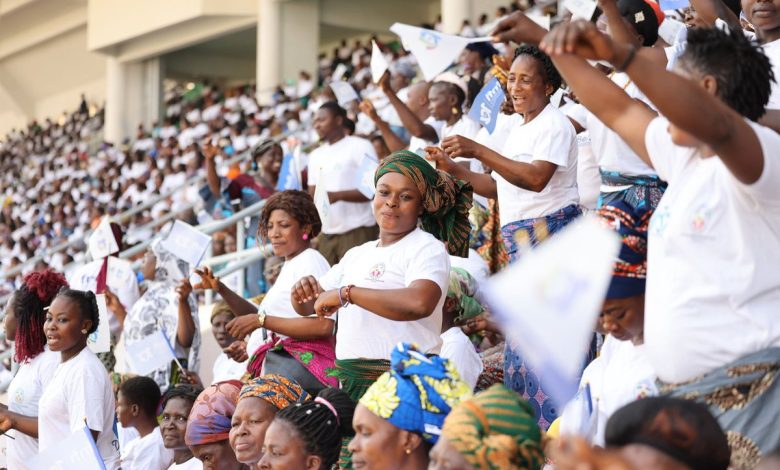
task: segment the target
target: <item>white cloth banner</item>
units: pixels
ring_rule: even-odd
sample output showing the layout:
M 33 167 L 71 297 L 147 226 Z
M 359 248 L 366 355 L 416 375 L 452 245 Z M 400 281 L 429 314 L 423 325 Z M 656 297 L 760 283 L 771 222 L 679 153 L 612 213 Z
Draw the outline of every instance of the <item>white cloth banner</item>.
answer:
M 29 463 L 29 468 L 34 469 L 59 470 L 106 470 L 105 466 L 89 430 L 86 425 L 81 429 L 76 431 L 70 436 L 32 458 Z
M 167 337 L 162 330 L 157 330 L 156 332 L 138 341 L 126 346 L 126 351 L 127 359 L 131 372 L 140 375 L 146 375 L 156 370 L 166 366 L 172 361 L 175 360 L 175 356 Z
M 509 344 L 520 351 L 530 365 L 544 373 L 546 382 L 552 385 L 547 391 L 561 409 L 576 393 L 582 360 L 593 332 L 612 274 L 614 261 L 619 253 L 620 241 L 616 234 L 591 217 L 585 216 L 577 220 L 504 271 L 490 279 L 485 286 L 485 292 L 497 320 L 502 326 Z
M 398 35 L 402 41 L 403 47 L 414 55 L 422 71 L 426 81 L 433 81 L 438 74 L 447 69 L 458 57 L 467 44 L 477 42 L 488 42 L 492 39 L 487 37 L 473 38 L 467 38 L 459 36 L 440 33 L 436 31 L 400 23 L 396 23 L 391 26 L 390 31 Z

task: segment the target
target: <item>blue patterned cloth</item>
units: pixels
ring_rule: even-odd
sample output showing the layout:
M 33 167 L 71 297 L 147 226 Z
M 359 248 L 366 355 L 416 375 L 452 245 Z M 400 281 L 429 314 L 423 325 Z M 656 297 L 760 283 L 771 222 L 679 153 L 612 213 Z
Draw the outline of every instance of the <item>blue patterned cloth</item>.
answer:
M 559 413 L 558 409 L 545 391 L 542 381 L 543 372 L 532 369 L 527 365 L 519 351 L 514 350 L 507 345 L 505 350 L 504 367 L 504 384 L 528 400 L 533 410 L 538 423 L 541 428 L 546 430 Z M 510 263 L 516 262 L 524 254 L 555 233 L 559 231 L 582 213 L 577 205 L 570 205 L 550 215 L 539 218 L 522 220 L 510 223 L 502 227 L 503 239 L 510 257 Z M 592 360 L 591 353 L 586 359 L 585 365 Z
M 647 269 L 647 234 L 650 218 L 658 205 L 667 185 L 656 176 L 628 176 L 613 172 L 601 171 L 602 183 L 607 186 L 618 187 L 626 187 L 617 191 L 600 193 L 597 210 L 598 215 L 614 230 L 621 236 L 622 243 L 620 253 L 607 294 L 607 298 L 614 299 L 625 298 L 644 294 Z
M 383 374 L 367 391 L 360 400 L 360 404 L 366 407 L 372 412 L 400 429 L 421 434 L 426 441 L 432 444 L 437 443 L 445 417 L 456 404 L 472 395 L 471 389 L 460 377 L 454 365 L 449 361 L 438 356 L 428 357 L 416 350 L 414 346 L 407 343 L 399 343 L 391 354 L 391 369 Z

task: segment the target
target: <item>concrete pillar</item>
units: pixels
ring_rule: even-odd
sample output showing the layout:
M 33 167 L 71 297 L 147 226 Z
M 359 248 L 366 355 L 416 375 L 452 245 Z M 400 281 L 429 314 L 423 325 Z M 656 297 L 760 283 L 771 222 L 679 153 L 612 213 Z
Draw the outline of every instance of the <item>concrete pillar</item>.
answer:
M 274 88 L 279 84 L 281 76 L 281 53 L 282 5 L 280 0 L 258 0 L 257 55 L 257 74 L 257 99 L 262 105 L 270 102 Z
M 149 130 L 153 122 L 159 119 L 161 108 L 161 102 L 162 76 L 159 57 L 136 62 L 121 62 L 114 57 L 109 56 L 107 60 L 106 81 L 106 106 L 104 132 L 105 140 L 118 144 L 128 137 L 135 138 L 137 125 L 142 124 Z
M 124 102 L 122 65 L 114 56 L 108 56 L 106 60 L 106 101 L 104 131 L 104 140 L 117 144 L 121 143 L 124 136 L 124 125 L 123 112 Z
M 473 22 L 472 13 L 472 0 L 441 0 L 442 22 L 442 26 L 443 32 L 451 34 L 456 34 L 460 32 L 462 28 L 462 24 L 463 20 L 467 19 Z
M 306 70 L 315 77 L 317 68 L 317 55 L 319 48 L 320 24 L 320 2 L 307 0 L 259 0 L 257 39 L 257 98 L 261 104 L 269 103 L 275 87 L 289 80 L 296 81 L 301 70 Z

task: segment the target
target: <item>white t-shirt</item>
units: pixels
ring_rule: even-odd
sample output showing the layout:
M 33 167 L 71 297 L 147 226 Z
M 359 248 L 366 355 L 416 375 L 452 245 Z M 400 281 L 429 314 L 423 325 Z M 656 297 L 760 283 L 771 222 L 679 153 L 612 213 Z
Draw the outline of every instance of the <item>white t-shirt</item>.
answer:
M 780 86 L 777 82 L 780 75 L 780 39 L 776 40 L 762 45 L 762 49 L 769 59 L 776 78 L 775 82 L 772 82 L 771 87 L 771 92 L 769 100 L 766 107 L 768 109 L 780 109 Z
M 118 439 L 114 432 L 115 420 L 115 402 L 112 385 L 105 368 L 101 362 L 91 350 L 84 348 L 79 354 L 57 367 L 39 402 L 38 428 L 39 434 L 39 451 L 42 452 L 76 432 L 83 429 L 86 420 L 87 426 L 94 431 L 98 431 L 97 447 L 107 469 L 116 469 L 119 465 Z
M 373 145 L 368 140 L 352 136 L 347 136 L 333 144 L 324 143 L 310 154 L 309 160 L 308 185 L 317 186 L 321 177 L 325 191 L 331 192 L 356 189 L 359 185 L 359 180 L 362 176 L 359 171 L 364 159 L 369 158 L 378 161 Z M 342 234 L 360 227 L 370 227 L 376 225 L 370 202 L 351 202 L 339 201 L 330 205 L 330 212 L 323 220 L 322 232 L 326 234 Z
M 128 312 L 140 297 L 136 274 L 128 261 L 113 256 L 108 258 L 107 278 L 106 283 L 108 287 L 118 298 Z M 93 261 L 75 270 L 68 278 L 70 288 L 78 290 L 95 292 L 97 288 L 97 277 L 103 264 L 103 259 Z M 118 336 L 121 332 L 121 325 L 113 313 L 109 310 L 109 318 L 110 330 L 113 335 Z
M 773 346 L 780 346 L 780 269 L 780 135 L 769 129 L 748 121 L 759 139 L 764 155 L 764 168 L 759 180 L 749 185 L 741 184 L 718 157 L 701 158 L 694 149 L 674 145 L 667 131 L 668 120 L 658 117 L 648 126 L 645 138 L 646 147 L 659 176 L 670 184 L 651 219 L 649 231 L 645 323 L 645 341 L 649 358 L 662 381 L 677 383 L 684 382 L 748 354 Z
M 477 352 L 468 337 L 459 327 L 453 327 L 441 334 L 442 344 L 440 356 L 449 360 L 456 367 L 461 377 L 473 390 L 476 385 L 483 368 L 483 364 Z
M 122 455 L 121 460 L 122 470 L 167 470 L 173 462 L 174 454 L 173 450 L 165 448 L 159 426 L 153 431 L 147 435 L 134 440 L 127 444 L 126 448 L 122 450 Z
M 625 142 L 620 136 L 609 128 L 593 114 L 580 104 L 571 104 L 566 107 L 565 113 L 588 131 L 590 138 L 592 151 L 596 158 L 599 168 L 606 171 L 635 176 L 646 175 L 655 175 L 655 171 L 642 160 Z M 616 73 L 610 77 L 614 83 L 623 88 L 630 97 L 649 103 L 649 100 L 645 96 L 628 77 L 625 73 Z
M 587 437 L 591 444 L 604 447 L 604 434 L 608 419 L 620 408 L 638 399 L 658 395 L 658 390 L 655 384 L 656 375 L 647 357 L 644 345 L 636 346 L 630 341 L 620 341 L 608 335 L 602 347 L 600 356 L 588 365 L 583 373 L 580 383 L 581 390 L 587 383 L 589 385 L 593 410 L 596 415 Z M 562 430 L 569 432 L 567 420 L 571 420 L 570 409 L 566 408 L 561 419 Z
M 398 289 L 408 287 L 414 280 L 431 280 L 440 287 L 442 295 L 430 316 L 420 320 L 404 322 L 386 319 L 353 304 L 339 310 L 336 352 L 337 359 L 351 359 L 360 358 L 389 360 L 391 352 L 400 341 L 415 343 L 423 353 L 438 353 L 441 345 L 441 313 L 449 282 L 450 263 L 448 254 L 442 242 L 419 228 L 388 247 L 378 247 L 378 241 L 372 241 L 350 249 L 339 264 L 332 267 L 327 274 L 318 280 L 325 291 L 352 284 L 358 287 L 377 289 Z
M 293 308 L 291 302 L 291 289 L 302 278 L 308 276 L 320 277 L 327 273 L 330 267 L 326 259 L 316 250 L 310 248 L 305 250 L 290 260 L 285 262 L 275 283 L 267 293 L 259 307 L 268 315 L 286 318 L 300 318 Z M 247 351 L 250 357 L 263 342 L 263 336 L 262 329 L 257 329 L 251 335 L 247 343 Z M 278 335 L 283 338 L 283 335 Z
M 213 366 L 212 383 L 214 383 L 229 380 L 239 380 L 247 372 L 247 361 L 239 363 L 231 359 L 226 353 L 222 352 L 216 358 Z
M 433 142 L 415 136 L 411 136 L 409 144 L 409 150 L 420 155 L 424 155 L 424 149 L 429 146 L 437 146 L 440 141 Z M 432 127 L 436 131 L 437 135 L 441 135 L 442 129 L 446 123 L 435 119 L 430 115 L 423 123 Z
M 577 145 L 574 127 L 565 115 L 550 103 L 538 116 L 528 123 L 516 125 L 512 130 L 502 152 L 502 156 L 515 161 L 529 163 L 538 160 L 551 162 L 558 167 L 545 188 L 538 193 L 520 188 L 510 183 L 495 171 L 491 173 L 497 184 L 497 191 L 500 210 L 500 220 L 502 227 L 515 221 L 542 217 L 555 212 L 569 205 L 579 203 L 577 184 Z
M 203 466 L 202 462 L 198 459 L 193 457 L 181 464 L 172 464 L 167 470 L 202 470 Z
M 26 416 L 34 417 L 38 416 L 39 401 L 47 384 L 51 379 L 60 361 L 60 352 L 50 352 L 47 348 L 28 363 L 21 363 L 16 375 L 11 382 L 7 390 L 8 410 Z M 6 433 L 15 439 L 6 439 L 8 469 L 26 469 L 30 458 L 38 454 L 38 440 L 15 430 L 10 430 Z

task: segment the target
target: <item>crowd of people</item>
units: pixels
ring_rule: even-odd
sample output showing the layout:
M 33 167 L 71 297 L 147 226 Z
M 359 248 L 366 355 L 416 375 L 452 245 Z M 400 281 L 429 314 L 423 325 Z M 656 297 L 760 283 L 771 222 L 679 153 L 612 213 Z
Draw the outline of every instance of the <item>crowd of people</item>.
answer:
M 32 468 L 30 462 L 87 425 L 101 462 L 109 469 L 523 469 L 780 469 L 780 271 L 780 86 L 780 5 L 769 0 L 692 0 L 686 11 L 665 11 L 652 0 L 600 0 L 592 18 L 574 19 L 559 11 L 549 31 L 535 20 L 551 7 L 513 4 L 462 28 L 463 37 L 490 35 L 493 41 L 468 44 L 457 61 L 431 81 L 422 80 L 417 58 L 397 43 L 376 42 L 390 67 L 376 83 L 372 80 L 370 42 L 343 43 L 330 57 L 321 56 L 318 78 L 302 73 L 297 84 L 277 88 L 271 105 L 259 105 L 250 86 L 221 91 L 211 84 L 174 89 L 166 98 L 166 119 L 121 148 L 105 144 L 91 156 L 88 140 L 100 131 L 102 116 L 85 106 L 57 123 L 34 124 L 0 144 L 6 198 L 1 217 L 3 268 L 10 268 L 73 236 L 110 234 L 111 253 L 87 257 L 86 243 L 42 260 L 32 271 L 9 281 L 4 330 L 19 365 L 0 413 L 9 470 Z M 560 404 L 561 379 L 555 371 L 541 369 L 514 343 L 482 286 L 582 217 L 591 217 L 618 235 L 621 248 L 579 366 L 579 393 Z M 165 247 L 165 230 L 143 225 L 170 212 L 191 223 L 224 217 L 263 200 L 263 208 L 246 220 L 247 245 L 238 247 L 236 228 L 213 235 L 212 254 L 261 250 L 264 259 L 247 267 L 244 282 L 218 275 L 221 266 L 192 266 Z M 119 343 L 128 348 L 161 331 L 177 360 L 139 376 L 112 348 Z M 495 78 L 506 96 L 492 132 L 468 116 L 478 91 Z M 219 299 L 210 309 L 210 331 L 222 352 L 211 364 L 201 356 L 200 301 L 208 290 Z M 111 216 L 188 182 L 194 174 L 204 178 L 127 221 Z M 124 246 L 146 238 L 155 239 L 138 259 L 141 270 L 117 256 Z M 108 319 L 112 350 L 95 355 L 87 340 Z M 345 79 L 361 98 L 341 103 L 330 84 Z M 282 184 L 284 155 L 289 155 L 298 187 Z M 101 318 L 98 295 L 105 294 L 108 318 Z M 247 150 L 250 158 L 233 165 L 226 161 Z M 671 37 L 666 32 L 677 17 L 682 28 Z

